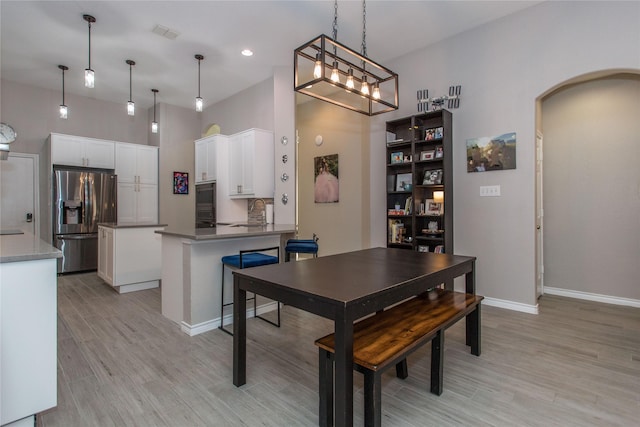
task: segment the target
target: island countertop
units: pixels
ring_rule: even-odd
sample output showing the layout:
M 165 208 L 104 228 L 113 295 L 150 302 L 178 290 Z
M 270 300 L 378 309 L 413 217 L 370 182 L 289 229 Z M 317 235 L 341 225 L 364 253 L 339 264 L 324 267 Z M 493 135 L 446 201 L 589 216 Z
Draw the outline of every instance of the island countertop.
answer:
M 163 230 L 158 230 L 154 232 L 163 235 L 176 237 L 199 241 L 210 240 L 236 238 L 276 235 L 287 233 L 295 233 L 297 227 L 292 224 L 267 224 L 262 226 L 251 226 L 219 225 L 213 228 L 186 228 L 168 227 Z
M 162 227 L 166 227 L 168 224 L 159 224 L 155 223 L 151 224 L 147 223 L 143 224 L 133 223 L 117 223 L 110 222 L 106 223 L 98 223 L 98 226 L 102 226 L 104 227 L 116 229 L 123 228 L 143 228 Z
M 0 263 L 5 263 L 36 260 L 45 259 L 58 258 L 62 257 L 62 252 L 38 237 L 32 234 L 22 234 L 0 235 Z

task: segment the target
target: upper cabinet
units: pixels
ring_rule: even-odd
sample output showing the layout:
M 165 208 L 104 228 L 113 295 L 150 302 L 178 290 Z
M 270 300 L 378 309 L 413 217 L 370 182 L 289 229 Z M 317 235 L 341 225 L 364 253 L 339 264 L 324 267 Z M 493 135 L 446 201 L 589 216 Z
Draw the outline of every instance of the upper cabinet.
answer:
M 195 182 L 196 184 L 215 181 L 217 180 L 217 169 L 216 165 L 218 152 L 222 144 L 223 144 L 228 140 L 228 136 L 218 134 L 203 138 L 195 141 Z
M 116 143 L 115 149 L 116 155 L 116 172 L 119 182 L 132 182 L 144 184 L 158 184 L 158 147 L 134 144 L 122 143 Z
M 63 165 L 84 167 L 110 169 L 115 169 L 115 142 L 91 138 L 51 133 L 51 163 L 55 165 Z
M 230 136 L 228 146 L 229 198 L 273 198 L 275 185 L 274 166 L 274 137 L 273 132 L 259 129 L 250 129 Z

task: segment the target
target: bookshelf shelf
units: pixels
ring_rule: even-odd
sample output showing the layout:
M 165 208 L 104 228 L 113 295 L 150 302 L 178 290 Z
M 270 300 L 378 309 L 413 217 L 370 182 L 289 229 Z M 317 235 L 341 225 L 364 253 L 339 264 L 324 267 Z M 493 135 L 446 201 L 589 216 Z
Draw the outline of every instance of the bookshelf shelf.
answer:
M 386 195 L 387 207 L 387 246 L 422 251 L 453 253 L 453 178 L 452 155 L 452 113 L 446 110 L 440 110 L 393 120 L 386 123 L 387 139 L 386 153 L 387 189 Z M 438 209 L 429 209 L 432 202 L 440 204 L 440 214 L 434 214 L 426 211 L 438 212 Z M 404 215 L 395 214 L 397 205 L 405 211 Z M 437 233 L 422 233 L 428 229 L 436 229 Z M 443 195 L 443 201 L 434 200 Z

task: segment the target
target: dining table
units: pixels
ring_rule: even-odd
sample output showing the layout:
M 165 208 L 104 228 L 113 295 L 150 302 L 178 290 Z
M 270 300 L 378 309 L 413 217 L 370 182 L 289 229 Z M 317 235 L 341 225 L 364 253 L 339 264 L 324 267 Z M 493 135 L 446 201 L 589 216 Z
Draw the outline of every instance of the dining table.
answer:
M 357 320 L 441 285 L 452 291 L 454 286 L 454 279 L 464 275 L 465 292 L 475 294 L 475 257 L 450 254 L 425 253 L 397 248 L 372 248 L 293 262 L 288 262 L 234 271 L 233 348 L 233 384 L 239 387 L 247 383 L 246 359 L 247 355 L 246 343 L 247 335 L 246 302 L 247 292 L 254 293 L 334 321 L 335 345 L 335 390 L 334 394 L 335 426 L 353 426 L 353 338 L 354 324 Z M 469 316 L 466 320 L 466 339 L 468 344 L 474 331 Z M 315 347 L 311 336 L 308 346 Z

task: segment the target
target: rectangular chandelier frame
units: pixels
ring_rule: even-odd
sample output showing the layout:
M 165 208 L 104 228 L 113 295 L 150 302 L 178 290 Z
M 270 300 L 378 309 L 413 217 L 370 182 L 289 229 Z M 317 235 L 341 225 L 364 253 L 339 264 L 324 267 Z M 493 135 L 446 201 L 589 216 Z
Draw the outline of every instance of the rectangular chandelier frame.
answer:
M 370 116 L 392 111 L 398 109 L 398 74 L 343 45 L 323 34 L 294 50 L 294 91 Z M 364 75 L 370 88 L 368 94 L 362 94 L 361 89 Z M 349 69 L 353 70 L 354 88 L 347 87 L 346 81 L 350 74 Z M 334 61 L 338 67 L 339 81 L 333 81 L 331 77 L 334 67 Z M 320 61 L 320 77 L 314 76 L 314 69 L 318 60 Z M 376 99 L 373 95 L 374 83 L 378 86 L 380 97 Z

